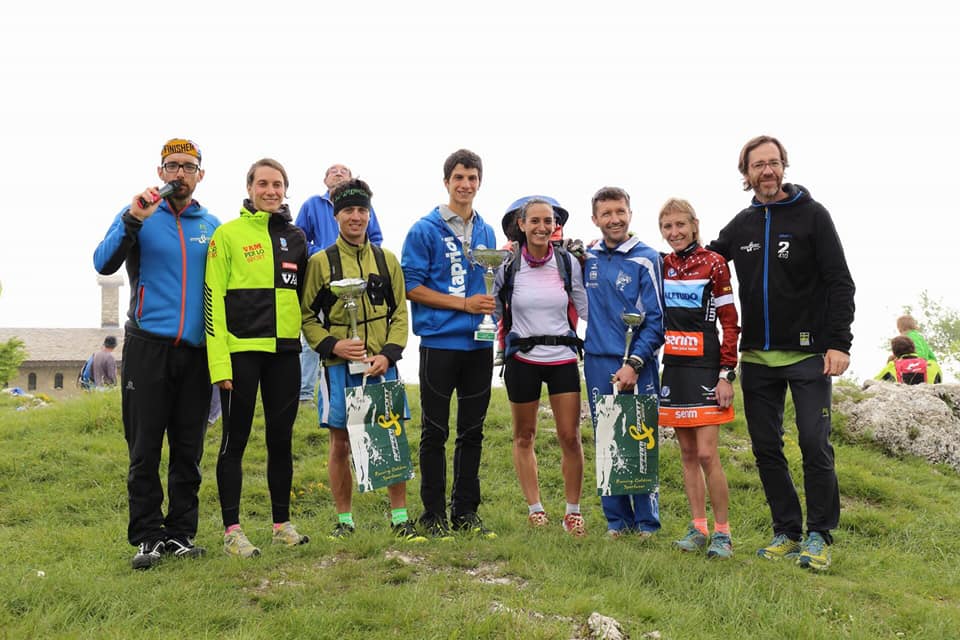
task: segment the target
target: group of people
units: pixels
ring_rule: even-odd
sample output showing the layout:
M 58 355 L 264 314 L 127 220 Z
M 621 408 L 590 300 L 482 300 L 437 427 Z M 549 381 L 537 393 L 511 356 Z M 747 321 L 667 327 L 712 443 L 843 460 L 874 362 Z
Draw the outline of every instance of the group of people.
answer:
M 495 344 L 477 326 L 488 313 L 499 319 L 504 380 L 513 419 L 513 460 L 533 528 L 551 522 L 540 496 L 534 444 L 541 387 L 546 384 L 560 442 L 566 506 L 560 525 L 574 537 L 587 534 L 580 506 L 584 463 L 580 436 L 581 356 L 593 424 L 598 398 L 615 393 L 656 395 L 661 425 L 676 427 L 692 521 L 678 548 L 724 559 L 733 554 L 728 513 L 728 489 L 718 453 L 719 426 L 731 421 L 739 329 L 728 261 L 737 269 L 743 326 L 739 357 L 746 420 L 773 521 L 773 540 L 757 554 L 767 559 L 794 559 L 802 568 L 825 569 L 830 563 L 831 532 L 839 520 L 839 494 L 830 439 L 831 376 L 841 375 L 849 363 L 855 288 L 831 216 L 803 187 L 783 182 L 787 152 L 776 138 L 761 135 L 743 146 L 738 167 L 754 200 L 704 247 L 691 203 L 671 198 L 659 213 L 659 229 L 671 251 L 662 255 L 631 232 L 630 196 L 621 187 L 602 187 L 591 199 L 591 218 L 602 238 L 588 247 L 561 238 L 569 212 L 548 196 L 527 196 L 510 205 L 502 221 L 513 258 L 498 268 L 492 292 L 472 252 L 497 247 L 495 232 L 473 207 L 483 172 L 481 157 L 463 148 L 447 157 L 442 172 L 448 199 L 411 225 L 399 258 L 381 246 L 369 185 L 340 164 L 326 171 L 327 192 L 304 203 L 295 225 L 285 200 L 289 182 L 284 166 L 268 157 L 251 165 L 240 217 L 222 224 L 192 197 L 203 176 L 200 148 L 188 139 L 172 139 L 163 146 L 158 174 L 164 186 L 146 188 L 119 212 L 93 255 L 96 269 L 108 275 L 125 263 L 132 288 L 121 373 L 123 423 L 130 456 L 128 541 L 137 547 L 133 568 L 151 568 L 166 554 L 193 558 L 205 552 L 195 544 L 201 459 L 212 383 L 219 388 L 224 423 L 216 470 L 226 553 L 248 558 L 261 552 L 240 529 L 242 461 L 260 388 L 265 424 L 274 544 L 293 547 L 310 541 L 290 521 L 293 422 L 302 403 L 316 401 L 320 425 L 330 432 L 329 476 L 338 518 L 330 537 L 341 539 L 354 532 L 346 392 L 370 377 L 396 380 L 410 321 L 419 339 L 421 515 L 415 521 L 407 511 L 405 482 L 388 486 L 392 530 L 404 540 L 444 539 L 458 533 L 494 538 L 479 514 L 483 429 L 491 394 Z M 650 536 L 660 528 L 658 491 L 600 498 L 609 537 Z M 787 385 L 793 395 L 804 467 L 806 522 L 783 450 L 783 409 Z M 330 283 L 346 278 L 365 283 L 352 317 Z M 169 440 L 168 507 L 164 516 L 159 466 L 164 433 Z M 447 491 L 447 453 L 453 393 L 457 396 L 452 487 Z M 625 313 L 644 319 L 624 344 Z M 714 533 L 708 533 L 706 494 L 714 512 Z M 586 321 L 585 340 L 577 336 L 577 321 Z
M 938 384 L 942 382 L 942 372 L 935 355 L 924 337 L 920 332 L 917 322 L 910 314 L 899 316 L 896 323 L 899 334 L 891 340 L 891 353 L 885 366 L 873 379 L 910 385 L 923 384 Z

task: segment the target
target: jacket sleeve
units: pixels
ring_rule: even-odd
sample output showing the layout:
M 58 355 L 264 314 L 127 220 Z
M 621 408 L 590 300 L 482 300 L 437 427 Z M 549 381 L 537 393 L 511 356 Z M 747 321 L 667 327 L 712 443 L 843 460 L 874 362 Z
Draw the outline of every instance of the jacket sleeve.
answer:
M 370 213 L 370 217 L 367 232 L 368 237 L 371 243 L 381 247 L 383 238 L 380 226 L 374 209 L 371 206 Z
M 408 317 L 408 307 L 405 295 L 406 291 L 403 272 L 395 256 L 388 254 L 388 268 L 390 272 L 391 284 L 397 307 L 390 321 L 384 345 L 380 353 L 389 359 L 392 366 L 402 357 L 402 352 L 407 342 L 409 330 Z
M 143 222 L 133 217 L 129 212 L 129 208 L 126 208 L 115 217 L 104 238 L 95 249 L 94 256 L 94 266 L 98 273 L 108 275 L 115 273 L 126 259 L 132 247 L 136 244 L 139 231 L 143 227 Z
M 230 248 L 224 238 L 223 227 L 219 227 L 214 233 L 208 247 L 204 286 L 204 313 L 207 351 L 211 382 L 215 383 L 225 380 L 232 380 L 232 368 L 229 350 L 224 299 L 230 275 Z
M 710 251 L 716 252 L 729 262 L 732 258 L 731 247 L 734 227 L 737 216 L 722 228 L 717 238 L 704 247 Z
M 408 291 L 425 284 L 429 274 L 429 267 L 431 259 L 429 247 L 423 233 L 424 222 L 418 222 L 410 229 L 403 243 L 401 261 L 406 289 Z
M 583 271 L 580 261 L 571 255 L 571 297 L 580 320 L 587 322 L 589 313 L 587 294 L 583 282 Z
M 817 241 L 817 261 L 820 266 L 821 278 L 827 290 L 827 337 L 826 348 L 849 353 L 853 339 L 851 327 L 854 318 L 855 304 L 854 300 L 855 286 L 846 261 L 842 245 L 829 213 L 822 207 L 822 214 L 816 225 Z
M 639 281 L 639 293 L 638 308 L 642 306 L 645 313 L 645 319 L 630 354 L 642 358 L 645 363 L 650 363 L 664 342 L 662 276 L 661 259 L 658 253 L 653 252 L 638 257 L 639 268 L 637 272 Z
M 313 222 L 316 216 L 312 214 L 314 207 L 312 206 L 313 196 L 303 203 L 296 219 L 295 225 L 304 232 L 307 242 L 308 257 L 322 250 L 325 247 L 319 247 L 315 242 L 318 232 Z
M 714 262 L 711 272 L 712 291 L 722 332 L 720 350 L 720 366 L 731 369 L 736 367 L 738 359 L 737 353 L 738 339 L 740 331 L 738 315 L 734 301 L 730 272 L 726 262 L 721 259 Z
M 306 269 L 306 276 L 301 304 L 302 322 L 302 330 L 311 349 L 317 351 L 325 359 L 331 357 L 337 340 L 323 325 L 323 319 L 320 315 L 320 295 L 327 283 L 329 276 L 329 267 L 326 255 L 323 251 L 309 258 Z

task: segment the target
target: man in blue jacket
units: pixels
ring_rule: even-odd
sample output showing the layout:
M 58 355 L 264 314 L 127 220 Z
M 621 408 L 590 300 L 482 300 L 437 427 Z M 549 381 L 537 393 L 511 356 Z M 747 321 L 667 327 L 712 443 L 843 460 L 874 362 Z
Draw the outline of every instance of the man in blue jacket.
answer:
M 303 203 L 295 223 L 304 233 L 307 239 L 309 256 L 325 249 L 336 242 L 339 232 L 330 193 L 334 187 L 353 178 L 351 170 L 343 164 L 334 164 L 326 170 L 324 181 L 327 191 L 321 195 L 314 195 Z M 299 398 L 301 403 L 313 402 L 316 393 L 320 363 L 318 354 L 310 348 L 305 339 L 301 338 L 301 385 Z M 373 244 L 380 246 L 382 242 L 382 234 L 375 212 L 371 206 L 367 235 Z M 322 415 L 322 398 L 317 401 L 318 409 Z M 321 384 L 321 392 L 325 389 Z
M 474 340 L 474 333 L 484 314 L 495 313 L 495 298 L 486 293 L 482 267 L 472 264 L 469 259 L 471 248 L 497 248 L 494 231 L 472 207 L 482 179 L 482 160 L 473 152 L 462 149 L 450 155 L 444 163 L 444 184 L 449 196 L 448 204 L 436 207 L 412 226 L 404 242 L 401 261 L 408 298 L 411 302 L 413 330 L 420 338 L 420 361 L 419 370 L 422 424 L 420 445 L 421 497 L 424 507 L 420 522 L 429 536 L 442 539 L 450 536 L 446 512 L 446 468 L 445 445 L 448 438 L 451 396 L 456 391 L 458 400 L 457 431 L 453 461 L 453 484 L 450 505 L 452 528 L 490 538 L 496 535 L 484 526 L 477 512 L 480 501 L 479 469 L 483 435 L 483 424 L 490 399 L 493 364 L 493 343 Z
M 634 392 L 659 396 L 659 373 L 658 352 L 664 341 L 661 255 L 629 232 L 632 216 L 629 194 L 619 187 L 604 187 L 597 191 L 592 200 L 592 221 L 601 231 L 602 239 L 587 251 L 584 267 L 584 285 L 587 291 L 590 316 L 586 332 L 584 370 L 592 419 L 596 426 L 596 403 L 599 396 L 612 394 L 615 383 L 621 393 Z M 650 493 L 601 497 L 602 508 L 608 523 L 608 535 L 614 538 L 633 531 L 646 538 L 660 529 L 658 491 Z M 624 311 L 645 313 L 645 320 L 639 330 L 634 330 L 628 357 L 624 359 L 626 325 L 621 316 Z
M 840 503 L 833 448 L 830 443 L 832 386 L 831 377 L 840 375 L 849 367 L 855 288 L 831 214 L 802 186 L 782 182 L 788 162 L 786 150 L 776 138 L 758 135 L 742 148 L 738 162 L 745 190 L 754 192 L 753 202 L 721 230 L 718 238 L 707 247 L 734 262 L 739 286 L 742 328 L 740 347 L 744 411 L 761 480 L 772 515 L 774 536 L 770 544 L 757 552 L 759 556 L 770 560 L 791 559 L 804 568 L 823 570 L 830 566 L 831 531 L 839 525 Z M 804 476 L 807 535 L 803 537 L 803 512 L 783 449 L 783 413 L 787 385 L 793 397 Z
M 162 148 L 158 177 L 164 184 L 178 180 L 180 185 L 164 198 L 157 187 L 148 187 L 118 213 L 94 253 L 94 265 L 99 274 L 113 274 L 125 263 L 131 292 L 123 346 L 121 378 L 122 418 L 130 459 L 127 483 L 129 507 L 128 541 L 139 548 L 132 561 L 133 569 L 147 569 L 158 563 L 164 553 L 180 557 L 199 557 L 205 551 L 192 543 L 198 527 L 198 493 L 201 480 L 200 466 L 210 400 L 210 385 L 204 341 L 203 290 L 207 243 L 220 222 L 191 197 L 204 175 L 199 147 L 191 140 L 171 139 Z M 170 446 L 167 491 L 169 499 L 166 516 L 162 511 L 163 490 L 158 472 L 165 433 Z

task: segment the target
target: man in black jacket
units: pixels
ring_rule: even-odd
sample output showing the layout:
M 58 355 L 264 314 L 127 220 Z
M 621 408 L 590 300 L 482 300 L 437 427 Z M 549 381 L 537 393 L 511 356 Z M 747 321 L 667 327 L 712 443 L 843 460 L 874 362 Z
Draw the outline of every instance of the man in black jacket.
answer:
M 801 567 L 822 570 L 830 565 L 831 532 L 839 523 L 840 504 L 833 449 L 830 443 L 832 382 L 830 376 L 841 375 L 849 365 L 855 288 L 836 229 L 827 210 L 812 198 L 805 187 L 782 182 L 788 162 L 785 147 L 774 137 L 760 136 L 749 141 L 740 152 L 739 166 L 745 190 L 755 192 L 753 202 L 730 222 L 708 248 L 733 261 L 739 281 L 742 329 L 740 349 L 744 411 L 761 480 L 772 515 L 774 534 L 771 544 L 757 551 L 761 558 L 795 560 Z M 803 538 L 803 513 L 783 449 L 783 409 L 788 384 L 794 401 L 799 445 L 802 453 L 807 516 L 807 535 Z

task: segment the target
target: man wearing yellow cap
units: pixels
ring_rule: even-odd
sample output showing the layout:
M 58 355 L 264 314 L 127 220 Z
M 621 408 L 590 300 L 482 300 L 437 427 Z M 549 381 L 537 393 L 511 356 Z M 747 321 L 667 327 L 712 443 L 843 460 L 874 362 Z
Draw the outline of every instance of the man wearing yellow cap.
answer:
M 163 145 L 157 174 L 163 185 L 146 188 L 118 213 L 94 253 L 94 265 L 99 273 L 109 275 L 126 263 L 131 295 L 123 343 L 121 375 L 122 417 L 130 459 L 127 483 L 129 508 L 128 541 L 139 548 L 132 561 L 133 569 L 147 569 L 157 564 L 165 553 L 178 557 L 199 557 L 205 551 L 192 543 L 197 530 L 201 459 L 210 397 L 210 385 L 204 341 L 203 292 L 207 243 L 220 222 L 191 196 L 204 175 L 199 147 L 189 139 L 172 139 Z M 162 511 L 163 492 L 159 472 L 162 447 L 165 433 L 170 447 L 167 489 L 169 500 L 166 516 Z

